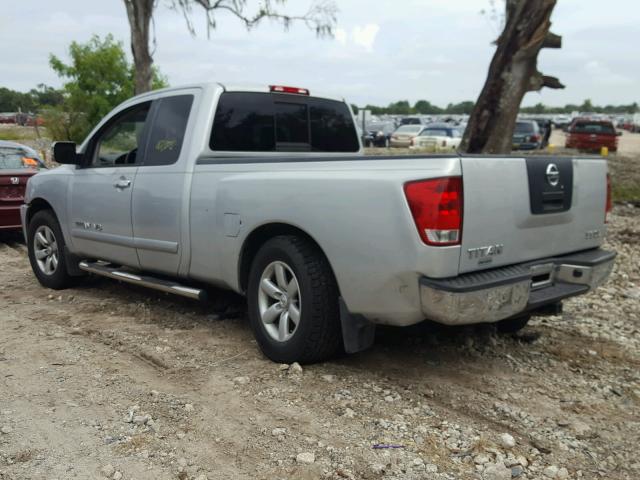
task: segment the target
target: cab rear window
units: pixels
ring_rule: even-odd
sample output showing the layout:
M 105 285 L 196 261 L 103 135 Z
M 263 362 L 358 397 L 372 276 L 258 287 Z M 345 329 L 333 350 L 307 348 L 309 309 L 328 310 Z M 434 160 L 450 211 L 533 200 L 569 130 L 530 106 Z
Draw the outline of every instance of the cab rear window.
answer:
M 349 108 L 342 102 L 316 98 L 289 95 L 246 92 L 225 92 L 220 97 L 210 138 L 210 148 L 215 151 L 271 152 L 275 151 L 290 152 L 300 151 L 321 152 L 355 152 L 359 150 L 359 143 Z

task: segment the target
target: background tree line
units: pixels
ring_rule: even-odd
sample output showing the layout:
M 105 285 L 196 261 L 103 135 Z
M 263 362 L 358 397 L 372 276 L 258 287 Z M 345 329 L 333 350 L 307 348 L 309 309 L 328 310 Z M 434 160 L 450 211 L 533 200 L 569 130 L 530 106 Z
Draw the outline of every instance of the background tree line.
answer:
M 392 114 L 408 115 L 415 114 L 435 115 L 442 114 L 450 114 L 454 115 L 469 114 L 472 112 L 475 105 L 473 101 L 465 101 L 457 103 L 450 103 L 445 107 L 439 107 L 426 100 L 419 100 L 412 106 L 409 101 L 404 100 L 390 103 L 387 107 L 372 105 L 366 105 L 364 108 L 371 111 L 373 115 Z M 585 112 L 615 114 L 631 114 L 640 112 L 640 108 L 637 102 L 624 105 L 603 105 L 605 106 L 594 105 L 589 98 L 580 104 L 567 104 L 564 106 L 548 106 L 541 103 L 531 106 L 519 108 L 520 113 L 535 114 L 569 114 L 576 111 Z M 357 112 L 359 108 L 353 104 L 354 111 Z

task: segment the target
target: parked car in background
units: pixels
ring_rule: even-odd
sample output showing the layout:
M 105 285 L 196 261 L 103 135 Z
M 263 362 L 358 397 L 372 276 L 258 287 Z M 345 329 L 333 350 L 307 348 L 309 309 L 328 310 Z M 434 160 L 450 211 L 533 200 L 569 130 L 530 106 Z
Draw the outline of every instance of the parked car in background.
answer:
M 457 150 L 462 139 L 463 131 L 448 124 L 441 125 L 431 125 L 422 130 L 419 135 L 411 139 L 411 144 L 410 148 L 430 151 L 435 152 L 453 152 Z
M 608 120 L 575 119 L 569 127 L 565 145 L 568 148 L 574 148 L 583 151 L 599 151 L 602 147 L 606 147 L 613 152 L 617 151 L 618 137 L 619 135 L 615 129 L 612 122 Z
M 40 169 L 45 168 L 43 162 L 35 150 L 20 144 L 0 140 L 0 231 L 7 230 L 20 230 L 21 226 L 20 213 L 20 207 L 23 203 L 27 183 L 30 177 L 36 174 Z
M 365 133 L 364 132 L 363 142 L 365 146 L 388 147 L 390 144 L 390 140 L 391 136 L 396 129 L 395 125 L 391 122 L 374 122 L 367 125 Z
M 537 122 L 533 120 L 524 120 L 520 121 L 517 121 L 512 138 L 512 150 L 531 150 L 538 149 L 542 147 L 543 138 L 539 126 Z
M 424 122 L 422 118 L 418 117 L 405 117 L 400 119 L 400 125 L 424 125 L 425 122 Z
M 564 130 L 571 122 L 571 117 L 567 115 L 557 115 L 553 117 L 552 122 L 556 129 L 557 128 L 562 129 Z
M 400 147 L 407 148 L 411 146 L 412 139 L 418 135 L 425 129 L 425 125 L 403 125 L 396 129 L 391 136 L 390 143 L 390 147 Z

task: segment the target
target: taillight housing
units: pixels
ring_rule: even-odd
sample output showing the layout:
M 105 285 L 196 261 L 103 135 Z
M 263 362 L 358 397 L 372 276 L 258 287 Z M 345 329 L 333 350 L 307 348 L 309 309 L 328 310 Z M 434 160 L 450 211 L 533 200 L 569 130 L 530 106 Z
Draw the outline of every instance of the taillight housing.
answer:
M 405 195 L 420 237 L 425 244 L 433 246 L 441 246 L 460 245 L 462 238 L 463 204 L 463 186 L 461 177 L 457 176 L 408 182 L 404 186 Z
M 605 222 L 606 224 L 608 220 L 607 217 L 608 215 L 611 211 L 613 207 L 612 196 L 611 179 L 609 174 L 607 172 L 606 183 L 606 199 L 605 218 Z

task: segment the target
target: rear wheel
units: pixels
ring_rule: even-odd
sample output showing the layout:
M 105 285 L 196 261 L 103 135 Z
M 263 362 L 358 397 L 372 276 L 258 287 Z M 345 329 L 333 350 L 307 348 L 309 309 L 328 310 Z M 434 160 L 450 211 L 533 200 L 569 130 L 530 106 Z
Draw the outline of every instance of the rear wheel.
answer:
M 515 333 L 523 329 L 528 323 L 532 315 L 525 315 L 517 317 L 503 320 L 496 323 L 496 327 L 498 332 L 503 333 Z
M 256 255 L 249 274 L 248 297 L 250 322 L 260 348 L 267 357 L 276 362 L 285 363 L 295 362 L 310 363 L 324 360 L 338 353 L 342 344 L 338 302 L 338 290 L 336 282 L 327 260 L 314 244 L 300 237 L 287 235 L 275 237 L 264 244 Z
M 72 285 L 74 279 L 67 272 L 65 260 L 65 242 L 58 221 L 51 210 L 42 210 L 35 214 L 28 225 L 27 236 L 28 255 L 32 269 L 39 282 L 44 286 L 53 289 L 63 289 Z

